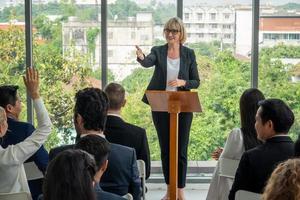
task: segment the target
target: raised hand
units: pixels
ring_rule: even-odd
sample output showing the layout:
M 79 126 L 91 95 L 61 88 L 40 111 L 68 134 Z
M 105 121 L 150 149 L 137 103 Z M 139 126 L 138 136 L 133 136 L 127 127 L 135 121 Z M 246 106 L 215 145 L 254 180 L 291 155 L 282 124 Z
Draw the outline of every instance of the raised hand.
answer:
M 27 68 L 26 70 L 26 74 L 27 75 L 23 76 L 24 83 L 31 98 L 34 99 L 38 99 L 40 97 L 39 92 L 39 76 L 38 71 L 33 68 Z
M 174 87 L 178 87 L 185 86 L 186 85 L 186 81 L 181 79 L 176 79 L 168 82 L 168 86 Z
M 138 45 L 135 45 L 136 49 L 137 49 L 136 52 L 137 57 L 141 60 L 144 60 L 144 54 L 141 49 L 140 49 Z
M 211 155 L 213 159 L 218 160 L 220 156 L 223 151 L 223 148 L 219 147 L 211 154 Z

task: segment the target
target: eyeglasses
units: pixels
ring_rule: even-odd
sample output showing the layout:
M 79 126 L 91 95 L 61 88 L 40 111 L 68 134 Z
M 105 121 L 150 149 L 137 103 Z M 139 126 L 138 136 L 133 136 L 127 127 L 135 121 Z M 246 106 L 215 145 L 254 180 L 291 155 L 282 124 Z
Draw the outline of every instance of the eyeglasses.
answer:
M 164 32 L 168 34 L 171 33 L 173 35 L 175 35 L 179 33 L 181 31 L 174 29 L 170 29 L 166 28 L 165 30 L 164 28 Z

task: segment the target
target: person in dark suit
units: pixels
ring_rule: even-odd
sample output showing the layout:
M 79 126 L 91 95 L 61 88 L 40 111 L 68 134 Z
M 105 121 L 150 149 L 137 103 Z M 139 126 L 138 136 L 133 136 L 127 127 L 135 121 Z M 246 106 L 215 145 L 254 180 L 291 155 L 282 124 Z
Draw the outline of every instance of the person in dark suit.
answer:
M 259 102 L 259 108 L 256 115 L 256 120 L 255 127 L 257 132 L 258 138 L 265 143 L 245 152 L 242 156 L 237 170 L 232 188 L 229 195 L 229 200 L 235 200 L 235 193 L 239 190 L 245 190 L 257 193 L 262 193 L 268 179 L 273 171 L 279 163 L 293 157 L 294 153 L 294 144 L 290 137 L 287 135 L 294 122 L 294 115 L 290 108 L 282 101 L 278 99 L 267 99 Z
M 112 143 L 111 146 L 111 151 L 108 159 L 109 163 L 107 169 L 103 175 L 101 180 L 100 185 L 103 190 L 123 196 L 128 193 L 132 194 L 135 200 L 139 200 L 141 193 L 141 183 L 139 176 L 136 160 L 135 149 Z M 80 138 L 90 135 L 97 135 L 104 138 L 103 129 L 104 131 L 107 116 L 108 104 L 108 99 L 106 94 L 102 90 L 95 88 L 85 88 L 85 89 L 78 91 L 75 97 L 76 100 L 74 112 L 74 123 L 76 131 Z M 49 156 L 52 159 L 60 152 L 70 148 L 74 148 L 74 144 L 55 148 L 50 151 Z
M 112 193 L 106 192 L 99 186 L 99 182 L 100 182 L 102 176 L 106 170 L 108 165 L 108 157 L 110 150 L 110 143 L 105 139 L 96 135 L 87 135 L 79 140 L 77 144 L 75 145 L 75 149 L 80 149 L 85 151 L 94 156 L 96 163 L 97 169 L 96 173 L 94 177 L 95 185 L 95 189 L 97 197 L 97 199 L 106 200 L 124 200 L 126 199 L 122 197 Z
M 200 83 L 195 54 L 193 50 L 182 45 L 186 39 L 186 32 L 182 22 L 180 19 L 175 17 L 170 19 L 164 26 L 164 33 L 167 43 L 166 45 L 152 47 L 150 54 L 146 56 L 138 46 L 136 46 L 137 61 L 144 67 L 148 68 L 149 67 L 155 66 L 154 73 L 146 90 L 188 91 L 198 87 Z M 187 151 L 189 140 L 189 135 L 191 124 L 193 117 L 193 113 L 179 113 L 179 122 L 178 145 L 179 149 L 178 156 L 178 196 L 179 200 L 185 199 L 183 191 L 186 182 L 187 160 Z M 169 184 L 169 114 L 166 112 L 152 112 L 152 117 L 158 136 L 161 152 L 162 166 L 166 184 Z M 144 94 L 142 101 L 148 104 L 148 100 Z M 169 189 L 167 192 L 163 199 L 169 199 Z
M 110 142 L 130 147 L 134 148 L 136 152 L 137 159 L 140 159 L 144 161 L 146 166 L 146 180 L 150 175 L 150 164 L 151 162 L 150 157 L 150 153 L 145 129 L 139 127 L 124 121 L 121 116 L 121 108 L 125 106 L 126 102 L 125 95 L 125 90 L 120 84 L 114 83 L 110 83 L 104 88 L 104 92 L 107 94 L 109 101 L 109 106 L 107 120 L 105 129 L 105 133 L 106 139 Z
M 1 145 L 4 149 L 9 145 L 14 145 L 23 141 L 32 134 L 35 130 L 32 124 L 24 122 L 19 121 L 19 116 L 22 110 L 21 103 L 17 90 L 18 90 L 18 86 L 9 85 L 5 85 L 0 87 L 0 106 L 4 108 L 7 114 L 8 132 L 3 139 Z M 48 163 L 48 153 L 42 144 L 38 151 L 31 157 L 25 162 L 34 162 L 40 170 L 41 170 L 44 174 Z M 29 186 L 30 190 L 33 200 L 36 200 L 39 195 L 42 194 L 42 185 L 43 179 L 32 180 L 28 181 Z

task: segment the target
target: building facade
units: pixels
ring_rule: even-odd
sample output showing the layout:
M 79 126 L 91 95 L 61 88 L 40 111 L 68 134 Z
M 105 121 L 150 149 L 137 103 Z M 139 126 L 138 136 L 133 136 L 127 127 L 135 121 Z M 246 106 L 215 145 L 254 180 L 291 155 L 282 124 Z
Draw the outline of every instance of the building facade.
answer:
M 220 41 L 225 44 L 234 44 L 235 30 L 235 11 L 233 7 L 212 7 L 194 6 L 189 7 L 185 7 L 183 13 L 183 21 L 187 30 L 188 39 L 188 43 L 206 42 L 210 42 L 216 40 Z

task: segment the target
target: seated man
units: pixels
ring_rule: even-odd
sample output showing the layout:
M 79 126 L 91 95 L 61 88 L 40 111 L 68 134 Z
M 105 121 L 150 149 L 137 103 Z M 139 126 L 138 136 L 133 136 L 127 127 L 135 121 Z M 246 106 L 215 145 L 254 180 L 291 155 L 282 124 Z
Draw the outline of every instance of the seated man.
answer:
M 4 149 L 9 145 L 14 145 L 23 141 L 33 133 L 35 129 L 30 123 L 23 122 L 19 121 L 19 116 L 22 110 L 21 103 L 19 96 L 17 92 L 18 86 L 6 85 L 0 87 L 0 106 L 4 108 L 6 112 L 9 134 L 6 134 L 1 145 Z M 33 156 L 29 158 L 26 162 L 34 162 L 40 170 L 44 173 L 46 169 L 48 162 L 48 153 L 42 145 L 37 152 Z M 38 196 L 42 193 L 42 183 L 43 179 L 32 180 L 28 181 L 29 186 L 31 194 L 32 194 L 33 200 L 36 200 Z
M 264 141 L 264 144 L 247 151 L 243 154 L 238 167 L 233 185 L 229 195 L 229 200 L 235 200 L 235 193 L 239 190 L 245 190 L 257 193 L 262 193 L 266 183 L 272 172 L 280 162 L 287 160 L 289 158 L 293 157 L 294 153 L 294 144 L 290 137 L 287 135 L 294 122 L 294 115 L 290 108 L 282 101 L 278 99 L 270 99 L 259 102 L 259 108 L 256 115 L 256 121 L 255 126 L 257 133 L 258 139 Z
M 123 196 L 128 193 L 132 194 L 135 200 L 139 200 L 140 198 L 141 182 L 139 178 L 138 170 L 136 160 L 135 150 L 131 148 L 116 144 L 111 144 L 111 151 L 108 159 L 109 163 L 108 167 L 101 180 L 100 185 L 103 190 Z M 105 137 L 103 133 L 107 116 L 108 104 L 108 99 L 105 93 L 99 89 L 95 88 L 87 88 L 77 92 L 76 97 L 75 95 L 76 100 L 74 112 L 74 123 L 76 131 L 80 138 L 92 134 L 97 135 L 104 138 Z M 50 160 L 53 159 L 56 154 L 66 149 L 73 148 L 75 145 L 69 145 L 65 146 L 59 147 L 51 150 L 49 156 Z
M 144 161 L 146 166 L 146 180 L 150 175 L 150 156 L 148 142 L 145 129 L 139 127 L 126 122 L 122 119 L 121 114 L 121 108 L 125 106 L 126 102 L 125 95 L 125 90 L 120 84 L 114 83 L 110 83 L 105 87 L 104 91 L 107 95 L 109 99 L 109 106 L 107 120 L 105 129 L 105 133 L 106 139 L 110 142 L 130 147 L 134 148 L 136 152 L 137 159 L 140 159 Z
M 107 140 L 102 137 L 95 135 L 87 135 L 79 140 L 79 142 L 75 145 L 75 149 L 80 149 L 85 151 L 94 156 L 98 170 L 95 175 L 94 177 L 95 185 L 94 187 L 96 192 L 97 198 L 97 199 L 106 200 L 125 200 L 124 198 L 115 194 L 103 191 L 99 185 L 100 180 L 103 174 L 106 170 L 108 165 L 108 157 L 110 150 L 110 144 Z

